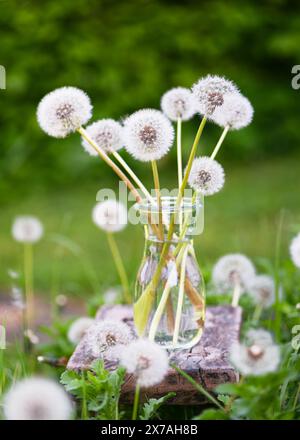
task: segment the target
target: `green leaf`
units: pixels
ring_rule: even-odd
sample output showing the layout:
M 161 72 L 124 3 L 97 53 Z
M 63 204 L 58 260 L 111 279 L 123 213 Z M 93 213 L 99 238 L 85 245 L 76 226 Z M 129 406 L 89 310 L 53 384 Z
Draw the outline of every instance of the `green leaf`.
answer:
M 155 415 L 158 410 L 166 401 L 175 396 L 176 396 L 176 393 L 172 392 L 171 392 L 166 395 L 158 399 L 153 398 L 144 404 L 140 418 L 142 420 L 149 420 Z
M 227 414 L 220 410 L 216 409 L 206 409 L 208 410 L 204 410 L 199 416 L 194 417 L 194 420 L 229 420 L 229 416 Z

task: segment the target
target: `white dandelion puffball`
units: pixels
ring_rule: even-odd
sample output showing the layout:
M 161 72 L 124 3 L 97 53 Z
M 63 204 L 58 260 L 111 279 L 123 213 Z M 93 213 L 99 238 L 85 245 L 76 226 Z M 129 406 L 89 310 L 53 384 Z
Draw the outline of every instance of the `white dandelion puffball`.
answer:
M 247 376 L 251 375 L 254 376 L 263 375 L 277 370 L 280 360 L 280 350 L 278 346 L 274 344 L 271 335 L 267 332 L 263 330 L 252 330 L 246 334 L 247 344 L 236 343 L 232 345 L 230 352 L 230 359 L 232 363 L 243 375 Z
M 104 303 L 107 305 L 111 305 L 117 303 L 121 296 L 121 293 L 119 288 L 108 288 L 103 294 Z
M 191 119 L 194 115 L 196 113 L 194 97 L 189 89 L 181 87 L 176 87 L 178 88 L 173 88 L 165 93 L 162 97 L 161 102 L 161 107 L 163 112 L 167 117 L 173 121 L 177 121 L 180 117 L 183 121 Z
M 250 329 L 246 334 L 246 338 L 247 344 L 248 346 L 257 345 L 264 347 L 266 347 L 273 344 L 273 338 L 271 333 L 270 332 L 263 329 Z
M 122 203 L 114 200 L 106 200 L 95 205 L 92 212 L 92 218 L 95 224 L 100 228 L 108 232 L 116 232 L 120 231 L 126 227 L 127 223 L 127 211 Z
M 196 108 L 199 113 L 205 116 L 209 117 L 213 114 L 217 107 L 223 106 L 224 100 L 224 95 L 228 93 L 233 93 L 238 92 L 236 85 L 231 81 L 219 76 L 215 75 L 207 75 L 206 77 L 202 78 L 192 86 L 192 91 L 196 104 Z
M 89 327 L 94 323 L 94 319 L 93 319 L 89 317 L 81 317 L 77 319 L 70 325 L 68 332 L 68 337 L 69 341 L 75 344 L 77 344 L 82 338 L 85 334 Z
M 224 95 L 224 103 L 215 109 L 212 118 L 214 122 L 222 127 L 228 126 L 232 130 L 237 130 L 245 127 L 249 125 L 253 119 L 253 115 L 254 111 L 252 106 L 249 100 L 245 97 L 239 93 L 232 93 Z
M 34 243 L 40 240 L 43 234 L 44 230 L 43 226 L 39 219 L 35 217 L 31 216 L 19 216 L 14 220 L 12 228 L 12 235 L 15 240 L 19 242 L 28 243 Z
M 63 138 L 80 127 L 88 122 L 92 115 L 92 106 L 89 98 L 86 93 L 79 89 L 74 87 L 61 87 L 45 95 L 38 105 L 37 114 L 37 119 L 40 126 L 48 135 L 58 138 Z
M 123 352 L 121 358 L 121 364 L 126 368 L 127 372 L 134 375 L 137 381 L 137 384 L 146 388 L 160 383 L 164 378 L 167 373 L 169 364 L 168 357 L 166 351 L 158 345 L 148 340 L 141 339 L 131 343 Z
M 199 157 L 194 159 L 188 180 L 189 185 L 196 191 L 206 196 L 212 195 L 218 192 L 223 188 L 225 181 L 225 175 L 223 167 L 216 161 L 206 156 Z
M 122 148 L 124 143 L 123 140 L 123 128 L 120 123 L 112 119 L 102 119 L 86 127 L 86 131 L 92 140 L 103 150 L 107 153 L 112 153 Z M 97 151 L 82 137 L 82 146 L 90 155 L 94 156 L 98 155 Z
M 154 109 L 143 109 L 134 113 L 125 120 L 124 127 L 124 137 L 126 150 L 138 160 L 146 162 L 160 159 L 162 157 L 167 153 L 172 145 L 174 137 L 174 130 L 172 124 L 162 112 Z
M 275 284 L 273 278 L 267 275 L 259 275 L 250 280 L 248 286 L 247 291 L 252 298 L 255 304 L 258 304 L 265 308 L 269 307 L 274 304 L 275 300 Z
M 121 321 L 108 320 L 104 320 L 95 323 L 88 331 L 90 347 L 92 355 L 96 358 L 100 358 L 103 356 L 108 359 L 113 360 L 118 360 L 122 352 L 122 349 L 132 341 L 133 335 L 129 326 Z
M 213 269 L 212 275 L 212 279 L 213 283 L 219 292 L 227 292 L 233 289 L 238 282 L 243 292 L 246 290 L 250 280 L 255 276 L 255 268 L 250 259 L 243 255 L 238 253 L 236 254 L 229 254 L 222 257 L 218 260 Z
M 293 262 L 296 267 L 300 268 L 300 232 L 298 235 L 294 237 L 290 245 L 290 252 L 291 258 Z
M 60 385 L 51 380 L 35 377 L 31 377 L 23 380 L 17 383 L 9 390 L 4 399 L 4 415 L 7 420 L 66 420 L 71 418 L 73 410 L 72 404 L 68 396 Z

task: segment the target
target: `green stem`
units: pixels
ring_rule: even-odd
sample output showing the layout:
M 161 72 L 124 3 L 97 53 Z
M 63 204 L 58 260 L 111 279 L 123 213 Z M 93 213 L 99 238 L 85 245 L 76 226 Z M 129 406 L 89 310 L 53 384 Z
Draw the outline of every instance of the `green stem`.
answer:
M 182 173 L 183 175 L 182 166 L 182 153 L 181 136 L 181 132 L 182 122 L 180 116 L 177 120 L 177 157 L 178 177 L 178 188 L 180 188 L 182 184 Z
M 155 291 L 159 283 L 161 274 L 171 243 L 174 231 L 176 211 L 177 211 L 181 203 L 184 192 L 196 153 L 198 144 L 207 120 L 206 117 L 203 117 L 196 134 L 190 154 L 188 162 L 181 187 L 180 186 L 174 213 L 171 218 L 167 237 L 162 248 L 161 255 L 155 272 L 151 281 L 144 291 L 135 305 L 135 315 L 137 310 L 143 309 L 143 315 L 140 316 L 139 323 L 139 330 L 138 328 L 139 336 L 143 334 L 155 296 Z
M 210 159 L 215 159 L 216 156 L 228 132 L 230 127 L 228 126 L 226 126 L 223 131 L 213 151 L 213 152 L 210 157 L 212 158 Z
M 125 161 L 120 155 L 118 152 L 114 152 L 113 155 L 123 167 L 127 172 L 143 193 L 144 195 L 151 204 L 155 204 L 155 201 L 146 188 L 138 177 Z
M 140 385 L 138 384 L 136 384 L 134 399 L 134 402 L 132 416 L 132 420 L 137 420 L 138 410 L 140 394 Z
M 259 320 L 262 312 L 263 308 L 261 304 L 257 304 L 254 311 L 253 316 L 253 321 L 254 323 L 258 323 Z
M 236 280 L 234 287 L 232 299 L 232 307 L 238 307 L 239 303 L 239 301 L 241 293 L 241 285 L 239 280 Z
M 83 420 L 87 420 L 88 419 L 87 400 L 86 391 L 85 372 L 83 371 L 81 375 L 82 383 L 82 392 L 83 396 L 82 401 L 82 406 L 81 417 Z
M 279 223 L 276 236 L 275 253 L 275 311 L 274 330 L 277 342 L 280 342 L 281 317 L 280 302 L 279 294 L 280 284 L 280 276 L 279 272 L 280 268 L 280 257 L 281 245 L 282 235 L 284 216 L 284 210 L 281 210 L 280 214 Z
M 180 374 L 189 382 L 203 395 L 211 402 L 215 405 L 221 410 L 224 411 L 224 407 L 208 392 L 198 383 L 189 375 L 184 371 L 180 369 L 180 368 L 173 364 L 169 365 L 173 368 Z
M 181 319 L 183 302 L 184 296 L 184 285 L 186 270 L 186 263 L 188 251 L 188 246 L 187 246 L 184 252 L 183 258 L 181 264 L 179 288 L 178 300 L 176 314 L 174 331 L 173 340 L 173 346 L 175 346 L 178 342 L 179 332 Z
M 31 329 L 33 325 L 34 313 L 34 304 L 33 281 L 33 248 L 31 243 L 24 243 L 24 269 L 25 287 L 26 309 L 26 324 L 28 329 Z
M 300 394 L 300 385 L 299 383 L 297 390 L 294 401 L 293 406 L 293 411 L 295 411 L 297 406 L 298 401 Z
M 158 209 L 159 221 L 159 226 L 160 240 L 163 241 L 164 235 L 163 231 L 162 210 L 161 198 L 160 189 L 160 183 L 158 170 L 157 166 L 157 162 L 154 160 L 155 161 L 151 161 L 153 175 L 155 191 L 156 191 L 156 196 Z
M 131 297 L 129 287 L 129 283 L 125 268 L 116 242 L 114 237 L 112 233 L 108 232 L 107 233 L 107 238 L 110 249 L 118 272 L 123 289 L 125 301 L 128 303 L 132 302 L 131 301 Z
M 79 127 L 81 128 L 77 129 L 78 133 L 92 146 L 101 158 L 105 161 L 107 165 L 111 167 L 112 169 L 118 176 L 124 182 L 135 198 L 138 203 L 140 203 L 142 199 L 141 198 L 138 192 L 131 182 L 128 178 L 122 171 L 110 158 L 104 151 L 103 149 L 98 146 L 96 142 L 93 141 L 87 132 L 83 127 Z
M 179 192 L 176 203 L 175 212 L 172 216 L 171 219 L 166 243 L 164 244 L 159 262 L 155 273 L 153 277 L 153 289 L 156 288 L 160 278 L 161 273 L 164 263 L 166 257 L 170 246 L 174 230 L 175 220 L 176 211 L 180 205 L 189 176 L 195 156 L 198 144 L 205 125 L 207 120 L 204 116 L 200 124 L 196 135 L 194 141 L 190 154 L 188 162 L 181 187 L 180 186 Z

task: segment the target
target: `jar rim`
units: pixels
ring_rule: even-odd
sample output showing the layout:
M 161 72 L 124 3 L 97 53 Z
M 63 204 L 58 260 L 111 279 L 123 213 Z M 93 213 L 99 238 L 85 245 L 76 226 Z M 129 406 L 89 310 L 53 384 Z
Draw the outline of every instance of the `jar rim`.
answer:
M 161 196 L 161 211 L 168 213 L 178 211 L 189 211 L 194 209 L 198 209 L 203 207 L 203 195 L 199 194 L 194 202 L 192 197 L 183 197 L 180 206 L 176 209 L 177 203 L 177 196 Z M 156 203 L 154 204 L 148 199 L 144 198 L 139 202 L 134 205 L 134 207 L 137 211 L 146 213 L 151 212 L 159 212 L 158 206 Z M 157 201 L 157 197 L 152 197 L 155 202 Z

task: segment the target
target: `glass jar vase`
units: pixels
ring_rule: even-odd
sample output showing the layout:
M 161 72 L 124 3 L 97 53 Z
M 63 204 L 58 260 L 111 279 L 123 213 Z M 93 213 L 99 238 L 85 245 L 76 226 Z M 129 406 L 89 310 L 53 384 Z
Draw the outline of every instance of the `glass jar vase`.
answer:
M 162 197 L 158 204 L 156 199 L 151 202 L 145 201 L 135 205 L 140 223 L 144 224 L 145 234 L 145 245 L 143 258 L 137 275 L 135 292 L 134 309 L 134 321 L 138 335 L 149 339 L 168 349 L 180 349 L 192 347 L 201 339 L 205 317 L 205 289 L 202 275 L 195 255 L 193 240 L 194 236 L 202 233 L 204 221 L 203 197 L 193 198 L 183 198 L 180 204 L 177 203 L 177 197 Z

